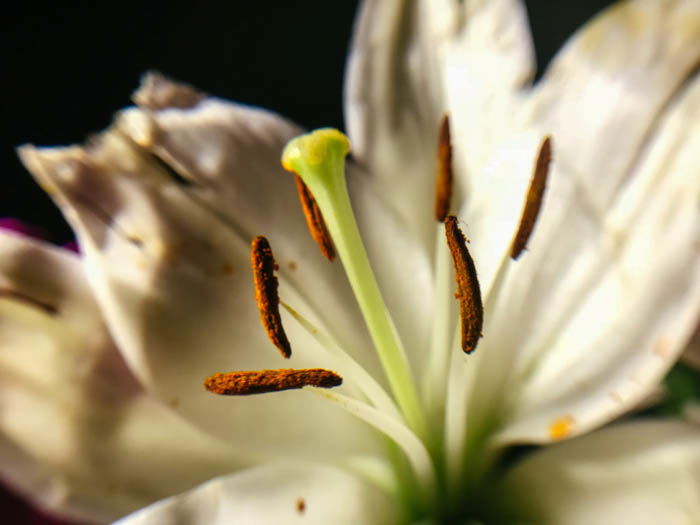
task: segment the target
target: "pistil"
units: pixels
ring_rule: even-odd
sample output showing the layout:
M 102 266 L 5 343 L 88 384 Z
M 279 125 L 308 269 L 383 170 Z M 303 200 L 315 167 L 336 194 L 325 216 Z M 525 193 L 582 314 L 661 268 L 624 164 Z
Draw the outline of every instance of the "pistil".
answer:
M 343 160 L 349 151 L 349 141 L 340 131 L 332 129 L 320 129 L 292 140 L 285 148 L 281 159 L 284 168 L 300 176 L 314 197 L 322 213 L 341 260 L 394 395 L 409 425 L 421 436 L 426 436 L 427 426 L 404 349 L 382 296 L 368 258 L 357 226 L 347 190 Z

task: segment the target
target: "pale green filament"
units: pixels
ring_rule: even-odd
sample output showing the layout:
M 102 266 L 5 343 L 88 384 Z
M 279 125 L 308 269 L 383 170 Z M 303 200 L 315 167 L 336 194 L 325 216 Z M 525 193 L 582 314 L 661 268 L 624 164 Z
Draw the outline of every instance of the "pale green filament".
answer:
M 369 373 L 350 356 L 341 347 L 332 337 L 315 326 L 297 311 L 283 301 L 279 302 L 287 311 L 320 345 L 336 362 L 344 379 L 352 379 L 376 408 L 391 416 L 401 418 L 398 409 L 391 398 Z
M 366 422 L 392 439 L 403 451 L 411 465 L 422 494 L 426 499 L 423 503 L 429 506 L 434 502 L 436 495 L 436 475 L 430 455 L 423 442 L 408 428 L 400 421 L 362 402 L 335 392 L 331 390 L 307 386 L 302 389 L 334 402 L 353 415 Z
M 314 197 L 321 211 L 349 280 L 395 397 L 408 423 L 419 436 L 426 436 L 427 429 L 422 407 L 419 401 L 414 382 L 403 346 L 385 304 L 369 262 L 354 216 L 346 186 L 344 167 L 344 161 L 350 147 L 348 139 L 339 130 L 324 128 L 298 137 L 289 142 L 282 155 L 282 163 L 285 168 L 298 174 Z
M 436 234 L 436 240 L 435 300 L 429 357 L 425 374 L 423 378 L 422 391 L 429 409 L 428 417 L 432 428 L 439 433 L 443 428 L 447 382 L 452 354 L 455 349 L 452 345 L 452 333 L 457 315 L 456 308 L 456 302 L 453 295 L 454 281 L 449 249 L 446 242 L 443 223 L 439 223 Z M 435 438 L 442 439 L 439 434 Z

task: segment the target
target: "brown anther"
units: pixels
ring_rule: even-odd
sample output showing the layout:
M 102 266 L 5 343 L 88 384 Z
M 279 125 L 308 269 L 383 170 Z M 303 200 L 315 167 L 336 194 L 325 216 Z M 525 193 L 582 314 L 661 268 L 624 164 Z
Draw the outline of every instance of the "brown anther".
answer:
M 331 262 L 335 259 L 335 249 L 321 212 L 313 196 L 300 177 L 296 174 L 294 174 L 298 195 L 306 220 L 311 236 L 318 245 L 322 254 Z
M 551 149 L 551 136 L 546 136 L 541 144 L 535 165 L 534 171 L 527 194 L 525 203 L 518 229 L 513 239 L 511 250 L 511 258 L 516 261 L 524 250 L 533 230 L 543 203 L 543 198 L 547 180 L 552 154 Z
M 248 395 L 266 393 L 294 389 L 299 389 L 305 386 L 311 386 L 323 388 L 332 388 L 342 384 L 342 377 L 334 372 L 324 369 L 283 369 L 252 371 L 244 371 L 225 373 L 217 373 L 204 380 L 204 386 L 208 391 L 221 395 Z
M 270 245 L 266 238 L 258 235 L 251 243 L 251 263 L 253 271 L 255 294 L 261 321 L 266 332 L 271 341 L 280 351 L 284 358 L 291 357 L 291 347 L 282 324 L 279 310 L 278 281 L 274 274 L 276 266 Z
M 453 181 L 452 158 L 452 147 L 450 135 L 449 115 L 445 114 L 441 121 L 438 134 L 437 159 L 436 166 L 435 199 L 435 217 L 438 222 L 444 222 L 449 212 L 452 193 Z
M 457 290 L 456 298 L 459 300 L 460 308 L 461 334 L 461 345 L 464 352 L 468 354 L 474 351 L 482 334 L 483 320 L 483 308 L 480 289 L 475 266 L 466 246 L 466 240 L 457 223 L 456 216 L 447 216 L 445 223 L 445 228 L 448 246 L 454 262 L 456 276 Z

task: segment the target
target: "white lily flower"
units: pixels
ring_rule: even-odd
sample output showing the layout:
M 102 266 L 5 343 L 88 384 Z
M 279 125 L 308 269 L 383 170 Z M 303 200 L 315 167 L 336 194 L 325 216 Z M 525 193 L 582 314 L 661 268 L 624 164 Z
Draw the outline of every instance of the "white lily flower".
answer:
M 131 108 L 121 113 L 112 128 L 82 147 L 20 150 L 24 163 L 55 200 L 78 235 L 82 261 L 30 240 L 0 236 L 7 262 L 2 272 L 3 344 L 3 404 L 28 407 L 2 419 L 4 476 L 56 510 L 103 520 L 225 472 L 233 472 L 132 515 L 125 523 L 285 523 L 502 522 L 528 519 L 554 523 L 679 522 L 699 516 L 700 429 L 686 424 L 665 422 L 622 425 L 547 448 L 511 468 L 506 452 L 516 444 L 544 444 L 585 434 L 635 407 L 653 392 L 690 337 L 700 313 L 700 268 L 696 263 L 700 233 L 700 179 L 695 172 L 700 154 L 700 80 L 694 69 L 700 58 L 700 2 L 627 1 L 605 12 L 573 38 L 537 85 L 529 85 L 534 67 L 526 17 L 518 0 L 404 2 L 375 0 L 363 6 L 349 66 L 347 110 L 354 159 L 343 174 L 347 140 L 327 129 L 296 140 L 285 150 L 284 164 L 299 174 L 319 203 L 340 260 L 330 263 L 318 253 L 297 200 L 294 177 L 278 164 L 284 145 L 303 130 L 275 114 L 205 96 L 155 75 L 147 76 Z M 221 370 L 279 369 L 281 360 L 260 326 L 249 265 L 249 243 L 260 234 L 268 237 L 277 261 L 282 323 L 292 347 L 291 368 L 334 370 L 345 380 L 341 387 L 327 390 L 314 387 L 240 398 L 216 396 L 202 388 L 202 380 Z M 434 170 L 439 123 L 446 113 L 452 149 L 453 193 L 449 209 L 463 222 L 470 258 L 451 218 L 448 251 L 443 224 L 434 220 Z M 532 178 L 547 186 L 542 201 L 529 190 Z M 457 267 L 461 305 L 455 301 L 451 255 Z M 448 159 L 449 139 L 443 130 L 439 158 Z M 554 160 L 547 176 L 546 151 L 553 136 Z

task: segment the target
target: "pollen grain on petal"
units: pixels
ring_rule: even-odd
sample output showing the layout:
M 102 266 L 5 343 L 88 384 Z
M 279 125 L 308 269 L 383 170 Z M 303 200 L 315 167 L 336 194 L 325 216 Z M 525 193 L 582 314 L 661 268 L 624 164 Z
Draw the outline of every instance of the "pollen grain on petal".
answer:
M 255 297 L 263 326 L 272 343 L 279 349 L 284 358 L 291 357 L 291 346 L 283 327 L 279 310 L 278 281 L 274 274 L 276 266 L 270 245 L 266 238 L 258 235 L 251 243 L 251 263 L 253 271 L 255 292 Z
M 511 247 L 511 259 L 517 260 L 524 250 L 533 230 L 542 206 L 544 193 L 546 186 L 552 154 L 551 136 L 546 136 L 541 144 L 535 164 L 534 171 L 526 197 L 524 208 L 521 217 L 518 229 L 513 239 Z
M 331 262 L 335 259 L 335 248 L 327 228 L 321 212 L 313 196 L 299 175 L 294 174 L 297 190 L 302 208 L 311 236 L 318 245 L 322 254 Z
M 552 421 L 549 426 L 549 435 L 552 440 L 561 440 L 570 436 L 575 422 L 574 418 L 568 414 Z
M 452 194 L 453 180 L 452 157 L 452 145 L 451 141 L 449 115 L 445 114 L 442 119 L 439 127 L 436 166 L 435 199 L 435 217 L 438 222 L 444 222 L 449 212 Z
M 464 352 L 468 354 L 474 351 L 482 334 L 483 320 L 483 308 L 481 294 L 475 266 L 466 246 L 466 240 L 457 223 L 456 217 L 448 215 L 445 221 L 445 228 L 448 246 L 454 262 L 457 286 L 457 292 L 456 296 L 459 301 L 460 307 L 461 335 L 461 345 Z
M 342 377 L 334 372 L 324 369 L 282 369 L 251 371 L 244 371 L 225 373 L 217 373 L 204 380 L 204 386 L 210 392 L 221 395 L 248 395 L 266 393 L 302 388 L 306 386 L 311 386 L 323 388 L 330 388 L 342 385 Z

